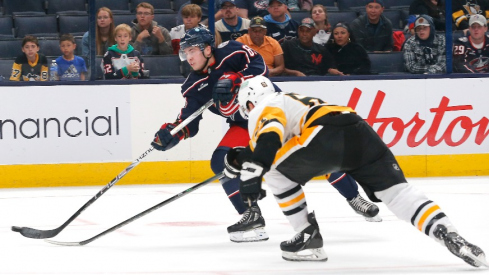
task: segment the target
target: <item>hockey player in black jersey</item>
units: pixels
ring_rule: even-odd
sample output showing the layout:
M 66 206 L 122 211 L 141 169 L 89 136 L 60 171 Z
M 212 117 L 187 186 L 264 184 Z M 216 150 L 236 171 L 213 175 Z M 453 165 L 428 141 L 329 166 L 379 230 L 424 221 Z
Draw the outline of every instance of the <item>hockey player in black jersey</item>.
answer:
M 453 56 L 454 54 L 453 63 L 453 71 L 460 73 L 489 73 L 489 37 L 486 33 L 488 29 L 487 25 L 487 21 L 485 17 L 476 13 L 475 15 L 470 16 L 469 23 L 469 27 L 470 35 L 461 37 L 454 41 Z

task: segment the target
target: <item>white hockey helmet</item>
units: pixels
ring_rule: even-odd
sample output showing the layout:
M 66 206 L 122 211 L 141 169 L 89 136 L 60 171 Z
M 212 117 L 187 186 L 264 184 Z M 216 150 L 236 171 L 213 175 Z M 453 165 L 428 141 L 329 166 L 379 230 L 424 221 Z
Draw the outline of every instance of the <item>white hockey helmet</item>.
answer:
M 268 78 L 264 76 L 259 75 L 252 78 L 248 79 L 241 84 L 238 97 L 238 102 L 240 105 L 239 111 L 243 117 L 247 117 L 249 114 L 248 106 L 248 102 L 252 103 L 256 106 L 260 102 L 267 96 L 271 94 L 275 93 L 275 89 L 272 83 Z

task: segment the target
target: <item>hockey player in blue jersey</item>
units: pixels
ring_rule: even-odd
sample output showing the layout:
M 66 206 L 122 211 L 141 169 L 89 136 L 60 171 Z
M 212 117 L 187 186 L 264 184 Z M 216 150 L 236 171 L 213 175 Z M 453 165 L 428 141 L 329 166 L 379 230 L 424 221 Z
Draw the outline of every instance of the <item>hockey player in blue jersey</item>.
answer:
M 238 112 L 239 106 L 236 100 L 241 82 L 258 75 L 268 76 L 268 70 L 263 58 L 256 52 L 248 46 L 235 41 L 228 41 L 220 44 L 216 49 L 213 35 L 204 27 L 197 27 L 187 31 L 180 41 L 180 56 L 183 61 L 187 61 L 193 70 L 182 85 L 182 94 L 185 99 L 185 103 L 174 123 L 164 123 L 156 134 L 152 144 L 155 149 L 164 151 L 172 148 L 182 140 L 195 136 L 198 132 L 201 115 L 173 136 L 169 132 L 213 97 L 215 104 L 208 109 L 215 114 L 225 118 L 230 127 L 213 153 L 211 160 L 211 167 L 214 173 L 221 173 L 224 169 L 224 160 L 227 153 L 233 148 L 247 145 L 249 141 L 247 126 L 247 120 Z M 242 219 L 235 224 L 228 227 L 228 232 L 232 241 L 239 242 L 262 241 L 269 239 L 264 228 L 265 222 L 256 201 L 250 206 L 244 204 L 239 193 L 240 178 L 223 177 L 221 183 L 228 197 L 238 212 L 243 215 Z M 358 193 L 356 183 L 341 179 L 335 186 L 343 194 L 352 195 L 357 199 L 362 197 L 355 197 Z M 362 199 L 363 204 L 356 200 L 354 206 L 350 200 L 350 205 L 359 213 L 367 217 L 370 214 L 365 212 L 374 208 L 378 214 L 377 206 Z M 254 231 L 254 236 L 244 237 L 244 232 Z

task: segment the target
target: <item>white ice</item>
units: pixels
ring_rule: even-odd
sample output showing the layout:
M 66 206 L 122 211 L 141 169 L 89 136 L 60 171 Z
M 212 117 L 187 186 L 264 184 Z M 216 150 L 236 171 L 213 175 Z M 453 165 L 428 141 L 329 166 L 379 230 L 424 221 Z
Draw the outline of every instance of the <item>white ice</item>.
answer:
M 313 181 L 304 186 L 309 211 L 315 211 L 325 243 L 324 248 L 329 257 L 327 262 L 288 262 L 281 259 L 280 242 L 291 238 L 295 233 L 283 215 L 270 192 L 260 205 L 267 224 L 266 228 L 270 237 L 269 241 L 256 243 L 234 243 L 229 241 L 226 228 L 240 219 L 218 183 L 209 184 L 131 223 L 84 246 L 76 247 L 66 247 L 53 245 L 41 240 L 27 238 L 10 230 L 11 226 L 26 226 L 44 230 L 58 227 L 99 191 L 103 186 L 26 189 L 0 189 L 0 274 L 179 274 L 227 275 L 236 274 L 277 275 L 328 274 L 489 274 L 489 268 L 473 268 L 449 252 L 446 248 L 420 232 L 408 223 L 398 219 L 383 204 L 379 204 L 382 223 L 369 223 L 355 213 L 337 191 L 325 181 Z M 462 236 L 487 252 L 489 248 L 489 177 L 459 177 L 455 178 L 436 178 L 408 179 L 432 199 L 439 204 L 455 225 Z M 159 185 L 129 186 L 115 185 L 84 212 L 70 225 L 52 240 L 61 241 L 83 241 L 177 194 L 193 184 L 163 184 Z

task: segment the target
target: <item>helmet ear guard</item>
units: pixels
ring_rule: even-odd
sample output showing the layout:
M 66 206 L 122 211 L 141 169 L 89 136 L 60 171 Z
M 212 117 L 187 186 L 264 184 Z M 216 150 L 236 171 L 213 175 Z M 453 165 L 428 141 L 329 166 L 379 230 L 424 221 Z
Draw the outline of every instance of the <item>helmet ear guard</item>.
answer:
M 272 83 L 269 79 L 264 76 L 259 75 L 249 79 L 245 80 L 240 87 L 238 98 L 238 103 L 240 104 L 239 111 L 244 118 L 249 116 L 248 104 L 251 103 L 255 106 L 259 104 L 265 97 L 271 94 L 275 93 L 275 89 Z

